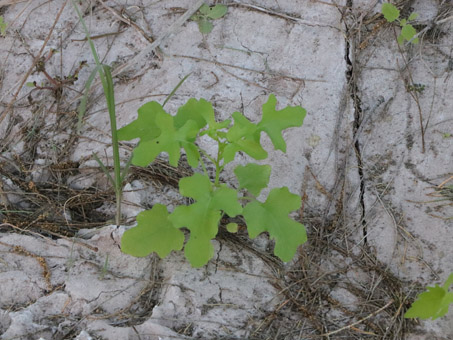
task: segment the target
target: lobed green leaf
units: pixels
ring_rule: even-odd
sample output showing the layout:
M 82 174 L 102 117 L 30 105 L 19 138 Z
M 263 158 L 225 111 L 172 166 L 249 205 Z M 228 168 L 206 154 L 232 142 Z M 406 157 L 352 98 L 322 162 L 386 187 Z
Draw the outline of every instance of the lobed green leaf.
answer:
M 185 255 L 193 267 L 200 267 L 206 264 L 214 255 L 214 250 L 211 241 L 217 234 L 219 224 L 223 211 L 232 217 L 236 216 L 242 212 L 242 208 L 237 199 L 237 191 L 226 186 L 214 187 L 210 180 L 207 176 L 197 173 L 192 176 L 183 178 L 179 181 L 180 192 L 183 196 L 193 198 L 196 202 L 188 206 L 178 206 L 169 217 L 175 226 L 179 228 L 185 227 L 190 230 L 190 237 L 185 246 Z
M 434 320 L 447 314 L 449 306 L 449 304 L 453 303 L 453 293 L 449 293 L 444 289 L 437 285 L 434 287 L 427 287 L 428 291 L 420 294 L 417 299 L 412 305 L 410 309 L 405 313 L 404 318 L 416 318 L 427 319 L 431 318 Z
M 169 156 L 169 163 L 173 166 L 177 166 L 181 153 L 181 147 L 185 150 L 189 165 L 193 167 L 197 167 L 200 156 L 198 149 L 194 143 L 200 129 L 201 122 L 191 118 L 184 121 L 180 118 L 175 124 L 175 118 L 166 112 L 159 103 L 153 101 L 142 106 L 138 111 L 138 118 L 133 122 L 118 130 L 119 139 L 128 140 L 135 138 L 140 138 L 140 142 L 133 152 L 132 164 L 140 166 L 145 166 L 154 161 L 157 156 L 163 152 L 167 152 Z
M 257 160 L 261 160 L 267 158 L 268 154 L 262 147 L 260 143 L 260 133 L 256 124 L 251 122 L 239 112 L 234 112 L 232 116 L 234 120 L 234 125 L 229 130 L 226 135 L 229 143 L 225 148 L 223 155 L 225 163 L 231 162 L 234 158 L 237 152 L 242 151 Z
M 306 110 L 299 106 L 288 106 L 281 110 L 277 111 L 276 108 L 277 101 L 275 96 L 271 94 L 267 102 L 263 106 L 263 114 L 262 119 L 258 125 L 258 130 L 266 132 L 269 136 L 275 148 L 284 152 L 286 152 L 286 144 L 282 135 L 282 131 L 290 127 L 298 127 L 302 125 L 306 114 Z
M 299 209 L 301 205 L 301 198 L 297 195 L 290 193 L 287 187 L 272 189 L 265 203 L 257 201 L 252 201 L 245 206 L 243 213 L 247 225 L 249 236 L 254 238 L 263 232 L 268 232 L 271 238 L 275 240 L 275 247 L 274 252 L 282 261 L 286 262 L 291 260 L 295 254 L 299 245 L 303 244 L 307 239 L 305 228 L 303 225 L 295 221 L 288 216 L 290 212 Z
M 234 170 L 234 172 L 239 182 L 239 189 L 247 189 L 251 193 L 256 196 L 258 196 L 262 189 L 266 188 L 269 182 L 271 171 L 271 167 L 268 165 L 261 165 L 250 163 L 245 166 L 238 165 Z
M 165 257 L 173 250 L 181 250 L 184 242 L 184 234 L 180 230 L 176 228 L 168 218 L 169 215 L 166 206 L 159 204 L 155 204 L 151 210 L 147 210 L 142 212 L 137 215 L 137 221 L 138 225 L 126 231 L 123 235 L 121 243 L 121 248 L 123 252 L 137 257 L 144 257 L 155 251 L 161 259 Z

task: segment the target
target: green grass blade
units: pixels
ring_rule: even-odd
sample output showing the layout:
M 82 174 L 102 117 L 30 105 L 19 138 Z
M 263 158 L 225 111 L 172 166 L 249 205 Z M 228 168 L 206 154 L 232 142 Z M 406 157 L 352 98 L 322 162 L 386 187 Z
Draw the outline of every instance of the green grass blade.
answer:
M 106 167 L 97 155 L 96 153 L 93 153 L 93 156 L 98 163 L 101 169 L 107 177 L 111 183 L 113 187 L 115 187 L 115 183 L 113 178 L 110 174 L 107 168 Z
M 125 166 L 121 175 L 121 182 L 122 184 L 124 180 L 127 175 L 129 170 L 132 163 L 132 158 L 133 156 L 132 153 L 128 160 Z
M 98 71 L 98 70 L 97 66 L 91 73 L 85 85 L 85 89 L 84 94 L 79 105 L 78 112 L 78 114 L 77 133 L 80 134 L 82 123 L 83 118 L 86 112 L 86 108 L 88 99 L 89 92 L 92 82 L 93 82 Z
M 169 100 L 176 92 L 179 88 L 191 74 L 192 73 L 189 73 L 179 81 L 179 82 L 176 86 L 167 97 L 164 102 L 162 106 L 163 108 L 165 105 Z

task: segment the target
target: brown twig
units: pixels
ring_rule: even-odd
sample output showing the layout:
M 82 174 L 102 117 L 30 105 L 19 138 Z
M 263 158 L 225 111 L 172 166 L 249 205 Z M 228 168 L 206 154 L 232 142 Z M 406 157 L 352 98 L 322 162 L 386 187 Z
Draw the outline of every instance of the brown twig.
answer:
M 49 32 L 40 50 L 34 59 L 31 66 L 23 78 L 16 92 L 14 93 L 13 98 L 8 104 L 7 108 L 1 113 L 0 118 L 0 124 L 10 111 L 20 92 L 26 81 L 33 71 L 34 68 L 40 60 L 42 54 L 47 44 L 51 37 L 57 23 L 68 1 L 66 0 L 63 4 L 59 11 Z

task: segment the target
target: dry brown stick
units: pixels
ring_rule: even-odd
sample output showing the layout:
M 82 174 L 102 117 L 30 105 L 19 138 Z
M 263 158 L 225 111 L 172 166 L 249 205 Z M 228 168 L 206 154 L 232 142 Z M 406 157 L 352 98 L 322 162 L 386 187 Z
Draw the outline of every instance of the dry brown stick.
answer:
M 40 59 L 43 52 L 49 40 L 52 35 L 54 29 L 68 1 L 66 0 L 59 11 L 49 32 L 40 50 L 34 59 L 32 64 L 28 71 L 23 78 L 17 90 L 13 96 L 13 98 L 8 104 L 7 108 L 1 113 L 0 118 L 0 125 L 4 119 L 10 111 L 20 92 L 26 81 L 33 71 L 34 68 Z
M 154 39 L 145 32 L 143 28 L 142 28 L 134 22 L 129 18 L 126 18 L 119 13 L 114 9 L 106 5 L 103 0 L 99 0 L 99 2 L 105 9 L 109 11 L 119 20 L 128 25 L 132 26 L 139 31 L 148 42 L 153 43 Z

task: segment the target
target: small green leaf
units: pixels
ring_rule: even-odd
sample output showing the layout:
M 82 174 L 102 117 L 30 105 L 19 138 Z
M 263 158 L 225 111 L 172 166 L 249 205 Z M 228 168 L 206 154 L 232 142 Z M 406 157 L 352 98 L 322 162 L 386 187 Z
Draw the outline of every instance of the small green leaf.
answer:
M 388 22 L 392 22 L 399 18 L 400 12 L 395 6 L 389 3 L 384 3 L 383 2 L 381 11 L 385 18 Z
M 184 242 L 184 236 L 183 232 L 173 226 L 172 222 L 168 218 L 168 212 L 166 206 L 159 204 L 155 204 L 151 210 L 147 210 L 142 212 L 137 215 L 137 221 L 138 225 L 126 231 L 123 235 L 121 243 L 121 248 L 123 252 L 137 257 L 145 257 L 154 251 L 162 258 L 166 257 L 172 250 L 181 250 Z
M 257 201 L 252 201 L 245 206 L 243 213 L 247 226 L 249 235 L 252 239 L 263 232 L 268 232 L 271 238 L 275 240 L 275 247 L 274 252 L 282 261 L 287 262 L 291 260 L 295 254 L 299 245 L 303 244 L 307 239 L 305 228 L 303 225 L 295 221 L 288 216 L 290 212 L 299 209 L 301 205 L 301 198 L 297 195 L 290 193 L 287 187 L 272 189 L 265 203 Z
M 36 82 L 27 82 L 26 85 L 28 87 L 32 87 L 32 88 L 36 86 L 35 83 Z
M 418 18 L 419 14 L 414 12 L 408 17 L 408 21 L 412 21 Z
M 239 112 L 234 112 L 232 116 L 234 120 L 234 124 L 227 133 L 227 138 L 230 143 L 225 148 L 223 155 L 225 163 L 229 163 L 234 159 L 235 155 L 238 151 L 242 151 L 257 160 L 261 160 L 267 158 L 268 154 L 262 147 L 260 143 L 260 132 L 257 125 L 251 122 Z
M 226 227 L 227 231 L 231 233 L 236 233 L 238 230 L 238 224 L 236 223 L 228 223 Z
M 180 107 L 177 113 L 174 118 L 174 124 L 176 128 L 180 128 L 190 120 L 194 120 L 197 124 L 198 128 L 201 129 L 206 126 L 208 122 L 214 120 L 214 111 L 211 103 L 203 99 L 197 100 L 194 98 L 190 98 L 187 103 Z
M 427 319 L 431 318 L 434 320 L 447 314 L 449 306 L 453 301 L 453 293 L 449 293 L 445 288 L 435 285 L 435 287 L 427 287 L 427 291 L 420 294 L 417 299 L 412 305 L 409 310 L 405 313 L 404 318 L 416 318 Z
M 407 20 L 406 19 L 402 19 L 400 22 L 400 26 L 403 27 L 407 24 Z
M 261 165 L 250 163 L 245 166 L 238 165 L 234 170 L 234 172 L 239 181 L 240 189 L 244 188 L 254 195 L 258 196 L 262 189 L 266 188 L 269 182 L 271 170 L 271 167 L 268 165 Z
M 404 26 L 403 26 L 401 31 L 401 35 L 403 36 L 405 40 L 410 41 L 416 34 L 417 33 L 415 29 L 412 25 L 408 24 Z
M 199 22 L 198 20 L 199 31 L 203 34 L 207 34 L 211 32 L 213 28 L 213 24 L 206 18 L 200 18 Z
M 199 130 L 195 121 L 191 120 L 179 129 L 175 129 L 173 122 L 173 116 L 164 113 L 156 115 L 156 125 L 162 133 L 159 136 L 151 140 L 141 141 L 134 150 L 132 162 L 134 165 L 145 166 L 154 161 L 157 156 L 163 152 L 167 152 L 169 157 L 169 163 L 173 166 L 177 167 L 180 156 L 180 149 L 184 148 L 186 152 L 189 165 L 195 168 L 198 166 L 199 154 L 194 142 Z
M 404 43 L 404 38 L 401 34 L 397 37 L 397 41 L 400 46 L 402 46 Z
M 210 8 L 209 11 L 207 14 L 208 17 L 212 19 L 218 19 L 222 17 L 226 14 L 228 10 L 227 6 L 220 4 L 218 4 Z
M 204 4 L 199 8 L 199 12 L 204 15 L 208 15 L 210 11 L 210 7 L 206 4 Z
M 222 185 L 219 187 L 214 187 L 208 177 L 196 172 L 193 176 L 182 178 L 179 183 L 180 192 L 183 196 L 193 198 L 197 202 L 188 206 L 178 206 L 170 216 L 170 220 L 179 228 L 185 227 L 190 230 L 190 237 L 185 246 L 185 255 L 193 267 L 200 267 L 206 264 L 214 255 L 214 250 L 211 241 L 216 235 L 218 231 L 218 226 L 223 212 L 227 213 L 229 216 L 234 217 L 242 212 L 242 208 L 237 199 L 237 191 Z
M 199 21 L 201 17 L 202 16 L 197 15 L 199 14 L 195 14 L 191 16 L 190 19 L 190 20 L 195 21 Z
M 273 94 L 271 94 L 267 102 L 262 106 L 263 112 L 262 120 L 258 125 L 259 131 L 263 131 L 268 134 L 275 148 L 284 152 L 286 152 L 286 144 L 282 135 L 282 131 L 290 127 L 298 127 L 302 125 L 306 114 L 306 110 L 299 106 L 290 106 L 278 111 L 276 109 L 277 100 Z

